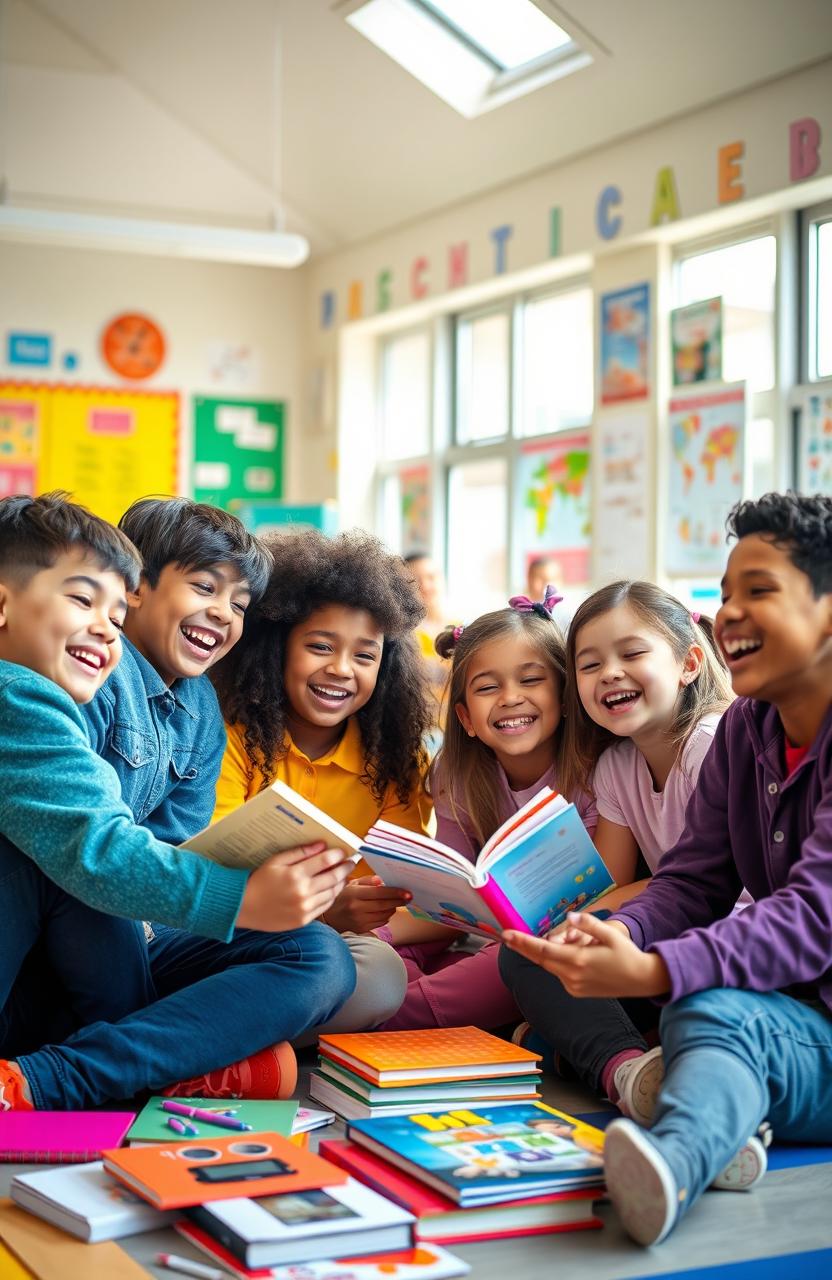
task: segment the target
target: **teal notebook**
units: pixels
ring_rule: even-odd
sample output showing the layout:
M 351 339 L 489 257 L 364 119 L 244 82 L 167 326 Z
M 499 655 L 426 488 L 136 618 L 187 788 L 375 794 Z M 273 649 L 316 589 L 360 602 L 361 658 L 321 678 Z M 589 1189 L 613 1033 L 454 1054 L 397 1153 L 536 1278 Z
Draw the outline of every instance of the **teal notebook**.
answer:
M 251 1132 L 269 1132 L 288 1137 L 292 1134 L 293 1124 L 298 1107 L 297 1101 L 195 1098 L 180 1097 L 168 1098 L 159 1096 L 151 1098 L 128 1131 L 125 1141 L 132 1143 L 172 1142 L 181 1139 L 231 1137 L 234 1129 L 165 1111 L 160 1104 L 167 1102 L 174 1102 L 215 1113 L 226 1111 L 233 1112 L 233 1118 L 251 1126 Z M 191 1128 L 183 1134 L 167 1123 L 170 1117 Z

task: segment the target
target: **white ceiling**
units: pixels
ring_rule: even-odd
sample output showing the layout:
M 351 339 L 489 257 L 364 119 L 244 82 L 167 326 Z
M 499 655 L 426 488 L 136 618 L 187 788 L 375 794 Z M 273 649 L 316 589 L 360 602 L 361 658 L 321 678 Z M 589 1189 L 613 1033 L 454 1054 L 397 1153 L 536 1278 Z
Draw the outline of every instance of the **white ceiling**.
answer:
M 3 22 L 0 139 L 7 198 L 16 203 L 263 226 L 278 196 L 290 228 L 308 233 L 318 253 L 369 237 L 443 207 L 832 54 L 832 0 L 580 0 L 572 0 L 580 23 L 604 50 L 593 65 L 474 120 L 464 120 L 344 22 L 342 6 L 330 0 L 67 0 L 1 0 Z M 561 8 L 563 26 L 576 32 L 576 20 Z

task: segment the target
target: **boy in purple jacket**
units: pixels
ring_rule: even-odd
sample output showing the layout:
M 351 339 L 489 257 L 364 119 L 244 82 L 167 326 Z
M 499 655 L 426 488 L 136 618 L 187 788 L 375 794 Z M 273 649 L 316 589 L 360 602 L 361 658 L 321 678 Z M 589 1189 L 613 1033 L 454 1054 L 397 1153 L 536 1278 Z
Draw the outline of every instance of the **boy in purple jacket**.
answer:
M 659 1243 L 744 1145 L 744 1160 L 737 1162 L 739 1188 L 752 1186 L 765 1170 L 765 1149 L 754 1135 L 766 1123 L 778 1137 L 795 1142 L 832 1143 L 832 498 L 788 494 L 738 504 L 729 518 L 729 530 L 738 540 L 729 557 L 715 630 L 739 697 L 723 716 L 688 806 L 685 831 L 642 894 L 606 923 L 587 913 L 572 917 L 568 932 L 546 941 L 508 932 L 504 942 L 556 975 L 574 996 L 654 997 L 665 1003 L 660 1027 L 666 1071 L 649 1132 L 622 1118 L 609 1125 L 605 1147 L 606 1182 L 624 1227 L 641 1244 Z M 731 913 L 744 884 L 755 900 L 744 912 Z

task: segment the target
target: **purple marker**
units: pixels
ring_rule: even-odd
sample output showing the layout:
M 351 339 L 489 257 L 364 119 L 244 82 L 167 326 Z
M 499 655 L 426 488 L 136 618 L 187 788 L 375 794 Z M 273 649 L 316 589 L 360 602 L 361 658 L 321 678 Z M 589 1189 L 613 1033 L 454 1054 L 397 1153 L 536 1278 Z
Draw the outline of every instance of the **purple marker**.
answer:
M 182 1116 L 186 1116 L 205 1123 L 240 1131 L 252 1131 L 252 1126 L 235 1118 L 198 1108 L 190 1107 L 180 1103 L 166 1101 L 161 1104 L 162 1109 Z

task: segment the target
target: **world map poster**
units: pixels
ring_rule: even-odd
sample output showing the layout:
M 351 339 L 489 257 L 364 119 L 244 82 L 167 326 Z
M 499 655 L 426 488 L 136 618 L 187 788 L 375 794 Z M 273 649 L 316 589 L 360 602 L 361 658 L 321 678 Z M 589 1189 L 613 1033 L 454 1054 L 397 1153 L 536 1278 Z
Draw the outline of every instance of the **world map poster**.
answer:
M 525 563 L 535 556 L 545 553 L 557 561 L 561 569 L 558 584 L 585 583 L 589 577 L 589 554 L 591 529 L 590 436 L 588 430 L 562 434 L 544 441 L 527 442 L 522 445 L 518 461 L 518 504 L 521 515 L 521 537 Z
M 746 402 L 744 383 L 723 386 L 710 392 L 673 398 L 669 403 L 668 428 L 670 436 L 669 463 L 670 468 L 666 568 L 670 575 L 721 575 L 726 559 L 725 522 L 729 510 L 742 496 L 743 487 Z

